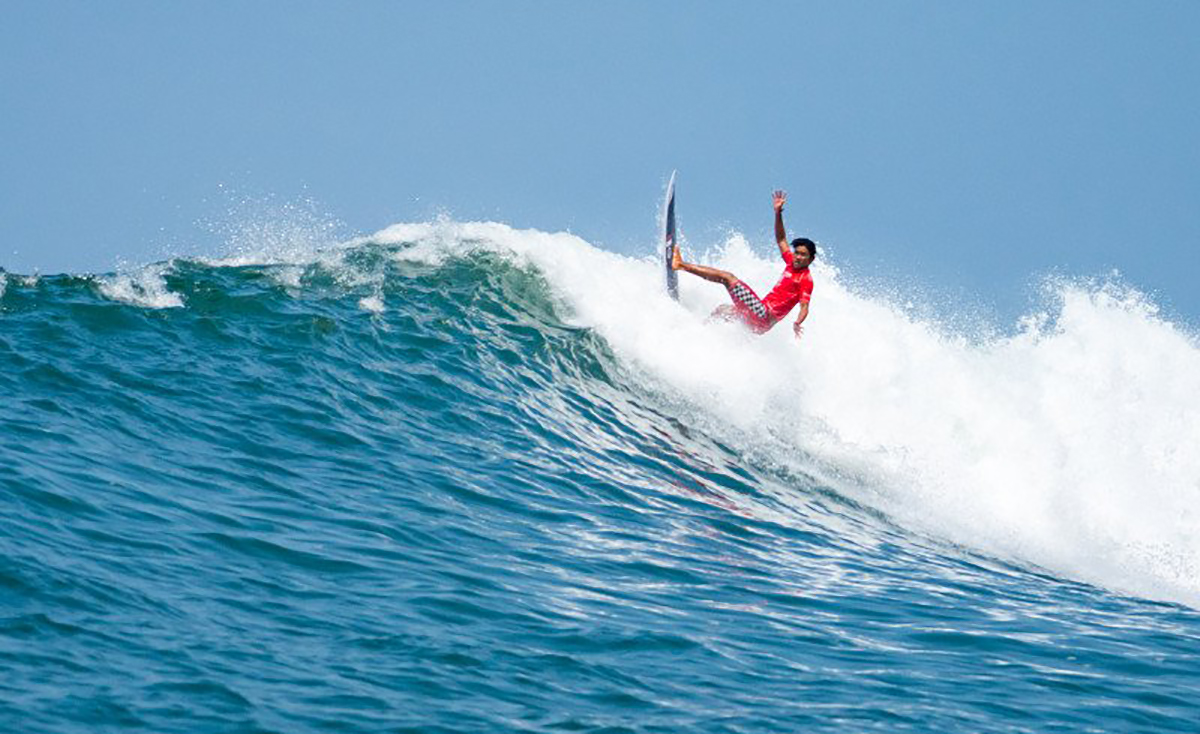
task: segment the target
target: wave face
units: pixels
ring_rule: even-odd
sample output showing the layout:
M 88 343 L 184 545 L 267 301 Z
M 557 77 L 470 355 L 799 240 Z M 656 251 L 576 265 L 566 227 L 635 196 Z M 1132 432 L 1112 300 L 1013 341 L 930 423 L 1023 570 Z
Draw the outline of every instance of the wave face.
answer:
M 1112 285 L 1056 284 L 1046 307 L 1003 335 L 968 335 L 845 285 L 837 269 L 818 263 L 812 318 L 799 345 L 784 325 L 763 337 L 703 321 L 724 290 L 684 275 L 682 305 L 664 298 L 657 262 L 613 255 L 570 235 L 445 222 L 399 226 L 336 248 L 172 261 L 109 276 L 0 276 L 0 730 L 31 732 L 329 732 L 1192 731 L 1200 713 L 1194 694 L 1200 659 L 1200 351 L 1189 332 L 1161 318 L 1144 298 Z M 736 236 L 706 257 L 764 291 L 780 269 Z

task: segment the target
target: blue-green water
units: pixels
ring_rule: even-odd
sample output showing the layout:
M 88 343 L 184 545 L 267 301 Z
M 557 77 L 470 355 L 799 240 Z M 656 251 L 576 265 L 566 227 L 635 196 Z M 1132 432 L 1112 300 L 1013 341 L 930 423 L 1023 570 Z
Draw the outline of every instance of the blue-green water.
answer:
M 1094 293 L 1066 292 L 1052 323 L 983 344 L 947 335 L 838 285 L 836 271 L 819 271 L 809 332 L 799 346 L 779 332 L 762 339 L 703 323 L 703 312 L 724 295 L 685 279 L 682 309 L 657 296 L 654 264 L 612 256 L 569 237 L 447 225 L 396 229 L 333 252 L 212 262 L 179 260 L 121 275 L 0 278 L 0 730 L 27 734 L 93 732 L 1194 732 L 1200 724 L 1200 614 L 1196 610 L 1196 452 L 1193 383 L 1164 380 L 1150 368 L 1191 374 L 1195 342 L 1142 308 Z M 1154 367 L 1113 362 L 1090 322 L 1139 335 Z M 1168 421 L 1177 440 L 1128 435 L 1124 446 L 1092 446 L 1112 422 Z M 1036 376 L 1057 369 L 1068 381 L 1098 385 L 1096 405 L 1076 394 L 1063 406 Z M 959 390 L 980 380 L 1010 401 L 1041 394 L 1006 414 L 986 394 L 966 406 Z M 768 280 L 776 267 L 734 245 L 718 256 Z M 1014 432 L 1049 454 L 1003 440 Z M 897 344 L 869 331 L 880 320 Z

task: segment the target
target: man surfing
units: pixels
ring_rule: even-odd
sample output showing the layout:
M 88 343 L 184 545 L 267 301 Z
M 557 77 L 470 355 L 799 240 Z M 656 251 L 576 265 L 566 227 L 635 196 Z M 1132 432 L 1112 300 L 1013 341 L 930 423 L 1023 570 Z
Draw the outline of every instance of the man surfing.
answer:
M 718 307 L 710 317 L 726 320 L 739 319 L 758 335 L 764 333 L 786 317 L 796 304 L 800 305 L 798 317 L 793 326 L 794 335 L 799 338 L 802 332 L 802 324 L 807 317 L 814 283 L 809 268 L 817 253 L 816 243 L 806 238 L 796 238 L 789 243 L 786 237 L 782 213 L 787 196 L 785 191 L 775 191 L 773 195 L 774 225 L 776 241 L 783 259 L 787 266 L 779 280 L 765 299 L 761 299 L 742 281 L 730 272 L 683 261 L 679 247 L 675 246 L 672 257 L 672 269 L 688 272 L 710 281 L 725 284 L 733 303 Z

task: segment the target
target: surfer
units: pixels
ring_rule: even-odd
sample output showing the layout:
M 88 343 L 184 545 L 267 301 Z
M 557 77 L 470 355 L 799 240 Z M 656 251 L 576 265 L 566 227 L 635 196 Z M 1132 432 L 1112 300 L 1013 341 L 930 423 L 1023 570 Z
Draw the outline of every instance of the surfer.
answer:
M 775 191 L 773 195 L 774 225 L 776 241 L 783 259 L 787 266 L 780 279 L 765 298 L 761 299 L 742 281 L 730 272 L 683 261 L 679 246 L 674 247 L 671 268 L 691 273 L 709 281 L 724 284 L 734 303 L 718 307 L 709 318 L 725 320 L 740 319 L 755 333 L 763 334 L 786 316 L 798 302 L 800 307 L 798 317 L 793 326 L 794 335 L 799 338 L 802 332 L 802 325 L 808 315 L 813 283 L 809 267 L 817 254 L 817 246 L 812 240 L 798 237 L 789 243 L 786 236 L 782 215 L 787 196 L 785 191 Z

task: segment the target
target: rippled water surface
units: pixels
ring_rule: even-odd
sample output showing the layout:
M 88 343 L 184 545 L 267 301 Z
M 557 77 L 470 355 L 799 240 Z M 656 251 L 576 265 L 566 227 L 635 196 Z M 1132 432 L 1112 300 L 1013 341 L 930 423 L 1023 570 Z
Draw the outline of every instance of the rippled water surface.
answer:
M 950 732 L 1194 732 L 1200 719 L 1200 618 L 1190 593 L 1199 586 L 1187 518 L 1166 521 L 1114 511 L 1111 525 L 1081 513 L 1089 495 L 1120 510 L 1124 485 L 1089 484 L 1070 495 L 1002 493 L 922 443 L 897 447 L 848 421 L 862 406 L 843 396 L 836 411 L 809 391 L 822 384 L 820 298 L 835 299 L 831 273 L 820 273 L 804 369 L 812 381 L 755 377 L 794 344 L 721 331 L 707 344 L 673 339 L 712 332 L 694 314 L 638 336 L 664 305 L 636 304 L 613 283 L 652 288 L 654 268 L 539 233 L 435 229 L 385 233 L 373 241 L 292 261 L 167 263 L 127 274 L 0 279 L 0 730 L 18 732 Z M 1145 485 L 1127 488 L 1131 508 L 1157 486 L 1200 495 L 1182 447 L 1164 446 Z M 997 348 L 972 351 L 940 388 L 950 391 Z M 588 288 L 612 289 L 604 317 Z M 1062 442 L 1054 454 L 1068 467 L 1080 454 Z M 1018 499 L 1028 508 L 1015 522 L 1005 514 Z M 942 421 L 972 424 L 946 406 Z M 797 390 L 809 402 L 780 403 Z

